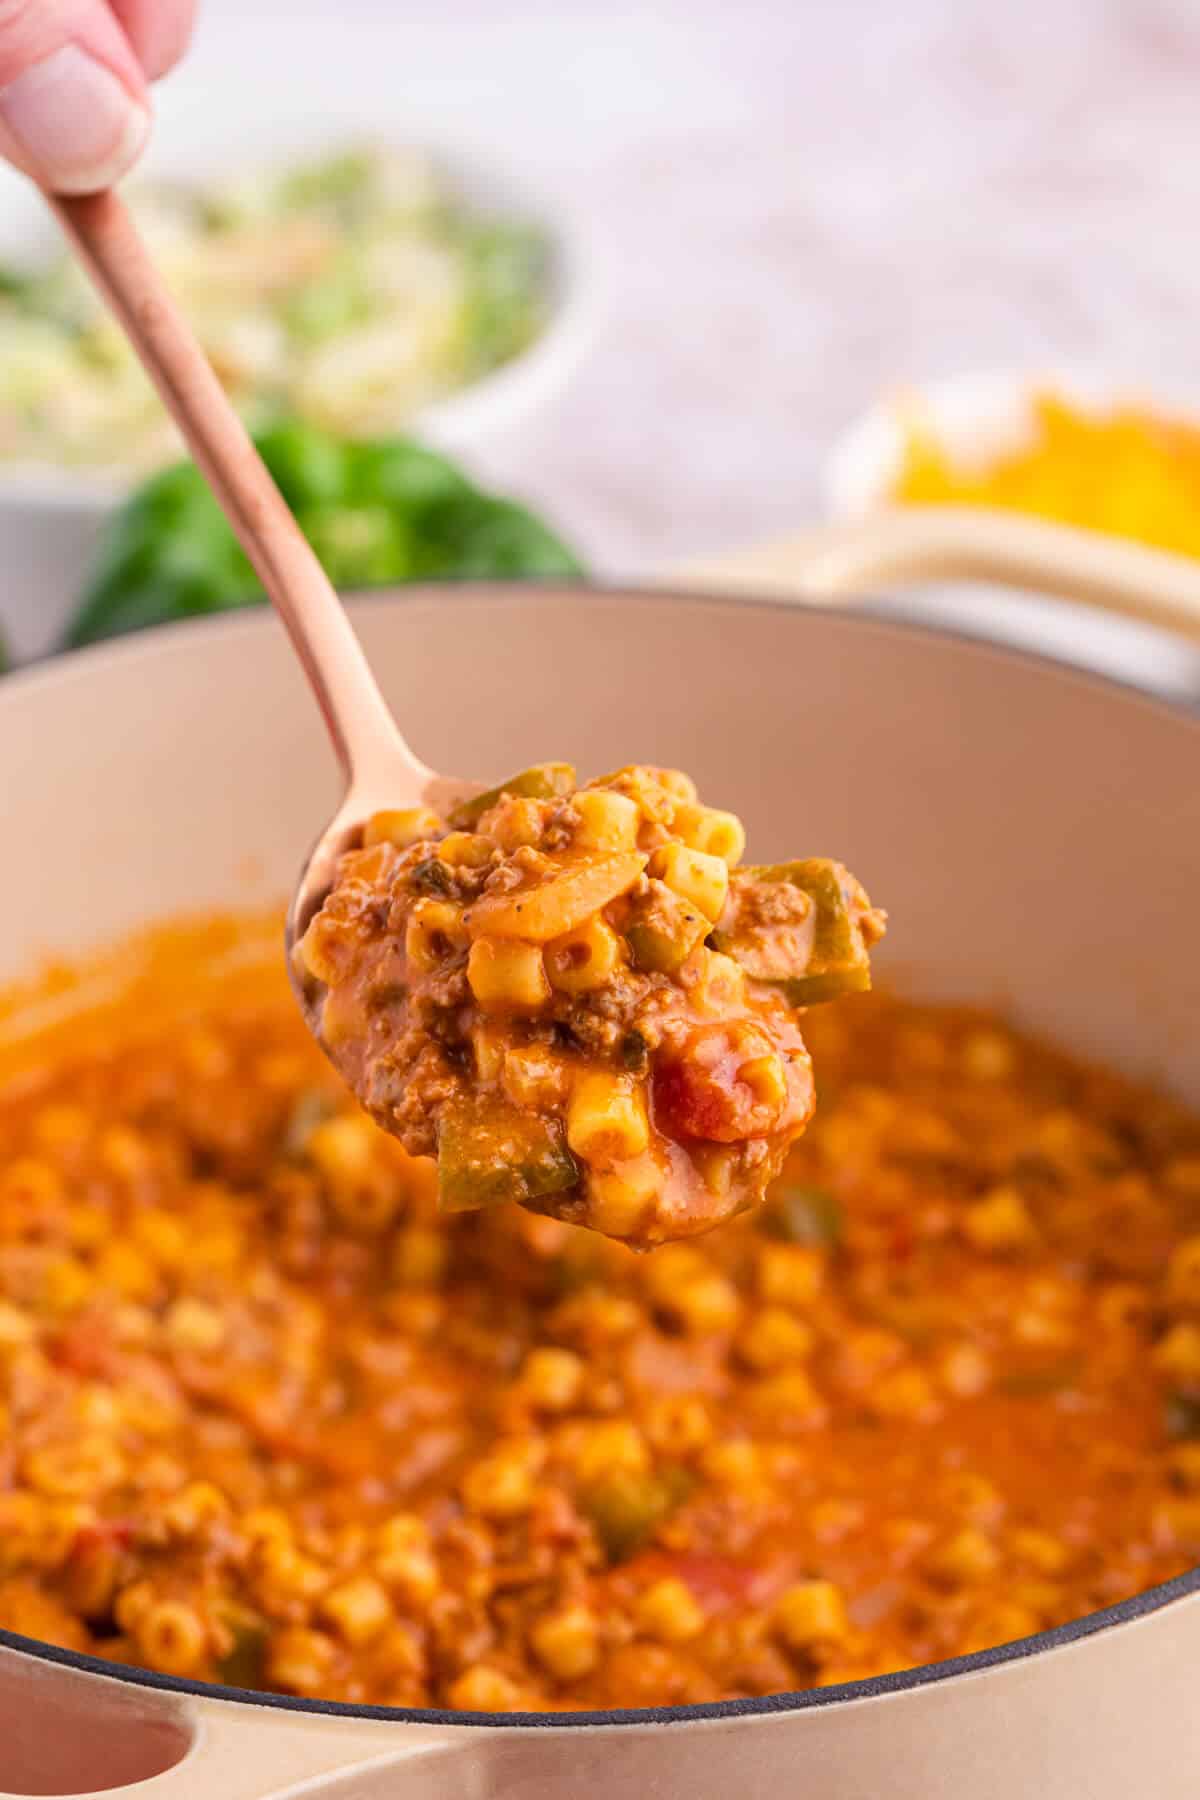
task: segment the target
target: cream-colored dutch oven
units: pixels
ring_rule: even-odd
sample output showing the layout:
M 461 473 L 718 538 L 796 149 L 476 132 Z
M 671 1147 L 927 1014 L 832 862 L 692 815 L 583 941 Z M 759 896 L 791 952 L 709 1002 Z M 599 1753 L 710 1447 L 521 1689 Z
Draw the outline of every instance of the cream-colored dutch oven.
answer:
M 806 846 L 846 857 L 893 914 L 886 977 L 917 993 L 1011 1003 L 1022 1020 L 1090 1053 L 1160 1077 L 1200 1104 L 1200 720 L 1185 709 L 1021 653 L 842 609 L 778 605 L 778 594 L 804 580 L 812 591 L 952 570 L 1063 587 L 1178 622 L 1198 605 L 1192 569 L 1108 545 L 930 516 L 755 559 L 742 571 L 753 598 L 521 588 L 409 591 L 359 602 L 355 619 L 413 744 L 433 765 L 488 774 L 553 754 L 592 770 L 630 757 L 688 767 L 712 800 L 738 808 L 763 859 Z M 132 1784 L 149 1800 L 260 1800 L 292 1793 L 359 1800 L 544 1799 L 686 1800 L 1192 1800 L 1200 1790 L 1200 1576 L 1192 1575 L 1063 1629 L 962 1660 L 839 1689 L 659 1712 L 494 1717 L 377 1710 L 248 1695 L 132 1672 L 9 1636 L 0 1645 L 0 1792 L 77 1794 Z M 335 797 L 335 776 L 311 701 L 275 620 L 257 612 L 105 646 L 0 684 L 0 762 L 3 784 L 0 974 L 16 973 L 46 947 L 78 948 L 158 915 L 282 894 Z

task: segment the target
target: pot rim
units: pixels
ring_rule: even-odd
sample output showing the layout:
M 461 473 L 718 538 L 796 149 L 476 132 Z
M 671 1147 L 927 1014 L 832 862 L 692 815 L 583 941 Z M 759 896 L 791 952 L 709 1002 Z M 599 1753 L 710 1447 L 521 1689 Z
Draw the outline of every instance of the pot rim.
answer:
M 491 1713 L 369 1705 L 277 1694 L 167 1675 L 81 1653 L 0 1628 L 0 1648 L 139 1688 L 296 1713 L 400 1724 L 471 1729 L 613 1727 L 676 1725 L 790 1713 L 896 1695 L 1068 1647 L 1109 1629 L 1132 1624 L 1200 1591 L 1200 1565 L 1115 1604 L 1045 1631 L 967 1655 L 842 1684 L 701 1704 L 562 1712 Z M 553 578 L 496 582 L 469 580 L 352 592 L 344 596 L 359 615 L 436 597 L 479 603 L 539 594 L 636 604 L 660 600 L 668 605 L 812 611 L 882 636 L 892 633 L 950 643 L 980 656 L 1031 665 L 1153 707 L 1200 728 L 1200 703 L 1165 694 L 1146 684 L 1079 667 L 1063 657 L 1035 651 L 921 618 L 888 616 L 878 596 L 849 604 L 811 605 L 784 597 Z M 0 687 L 0 709 L 7 694 L 68 680 L 163 645 L 175 635 L 191 637 L 275 629 L 269 610 L 256 608 L 180 621 L 93 645 L 10 672 Z
M 1155 686 L 1152 681 L 1114 675 L 1051 650 L 1041 650 L 922 612 L 918 615 L 892 611 L 887 592 L 873 592 L 838 600 L 674 582 L 624 582 L 619 579 L 546 576 L 490 580 L 462 577 L 338 591 L 353 616 L 369 617 L 408 604 L 447 598 L 474 605 L 555 594 L 569 604 L 594 599 L 633 606 L 656 602 L 714 610 L 733 606 L 756 612 L 785 611 L 830 618 L 886 636 L 890 633 L 948 643 L 987 658 L 1016 661 L 1165 710 L 1185 722 L 1200 722 L 1200 692 L 1193 696 Z M 105 666 L 108 660 L 150 653 L 179 638 L 276 629 L 278 623 L 266 601 L 150 626 L 74 648 L 55 650 L 6 670 L 0 690 L 0 707 L 5 695 Z M 1187 640 L 1159 625 L 1141 627 L 1186 649 Z M 1042 596 L 1048 604 L 1063 603 L 1049 593 Z M 1008 584 L 991 580 L 987 585 L 1001 589 Z M 1028 589 L 1012 587 L 1013 594 L 1028 594 Z
M 1037 1634 L 969 1654 L 848 1683 L 700 1704 L 562 1712 L 534 1711 L 495 1713 L 435 1708 L 408 1708 L 315 1699 L 240 1688 L 159 1673 L 89 1655 L 0 1629 L 0 1647 L 87 1674 L 101 1676 L 132 1686 L 194 1698 L 269 1708 L 284 1712 L 416 1726 L 558 1729 L 679 1725 L 791 1713 L 884 1698 L 1070 1647 L 1105 1630 L 1134 1623 L 1200 1591 L 1199 1566 L 1109 1607 Z

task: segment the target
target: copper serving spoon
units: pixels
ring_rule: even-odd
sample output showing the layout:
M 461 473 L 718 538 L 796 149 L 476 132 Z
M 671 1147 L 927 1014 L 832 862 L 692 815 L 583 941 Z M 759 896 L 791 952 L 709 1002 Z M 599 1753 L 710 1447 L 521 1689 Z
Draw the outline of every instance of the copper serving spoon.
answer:
M 478 784 L 439 775 L 414 755 L 387 705 L 343 605 L 269 473 L 151 257 L 122 199 L 111 190 L 89 196 L 46 195 L 94 282 L 121 325 L 172 416 L 285 626 L 317 699 L 346 779 L 343 801 L 311 851 L 292 896 L 285 929 L 289 971 L 309 1027 L 318 1035 L 312 1005 L 296 976 L 291 951 L 330 888 L 338 858 L 362 823 L 377 810 L 425 805 L 444 815 L 457 801 L 478 790 Z

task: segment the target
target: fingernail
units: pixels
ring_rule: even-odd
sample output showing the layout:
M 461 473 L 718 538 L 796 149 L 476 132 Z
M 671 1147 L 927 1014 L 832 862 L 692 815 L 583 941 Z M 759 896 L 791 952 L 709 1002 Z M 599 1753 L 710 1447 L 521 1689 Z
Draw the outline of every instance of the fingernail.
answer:
M 0 91 L 0 115 L 42 179 L 62 193 L 88 193 L 107 187 L 120 177 L 135 159 L 149 133 L 149 111 L 136 101 L 112 71 L 75 45 L 69 43 L 29 69 Z

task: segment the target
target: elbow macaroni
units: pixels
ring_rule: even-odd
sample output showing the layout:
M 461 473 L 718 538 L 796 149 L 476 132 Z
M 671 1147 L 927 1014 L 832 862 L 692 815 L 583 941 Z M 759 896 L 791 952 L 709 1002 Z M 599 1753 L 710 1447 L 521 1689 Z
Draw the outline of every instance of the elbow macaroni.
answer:
M 551 941 L 546 948 L 545 963 L 550 983 L 557 991 L 570 995 L 586 994 L 607 986 L 624 958 L 619 937 L 601 916 L 596 915 L 563 936 Z
M 709 921 L 715 923 L 724 909 L 729 889 L 728 865 L 718 856 L 692 849 L 679 842 L 673 842 L 656 851 L 649 865 L 649 873 L 663 880 L 667 886 L 697 907 Z
M 745 832 L 740 820 L 733 813 L 694 804 L 685 803 L 675 808 L 674 829 L 682 843 L 694 850 L 721 858 L 729 867 L 739 862 L 745 848 Z
M 646 1149 L 649 1141 L 649 1126 L 642 1097 L 634 1092 L 628 1080 L 599 1070 L 580 1075 L 571 1093 L 567 1114 L 567 1136 L 571 1149 L 587 1162 L 603 1167 L 638 1156 Z
M 485 1011 L 533 1011 L 545 1003 L 550 991 L 540 946 L 507 939 L 480 937 L 471 944 L 467 966 L 467 978 L 473 995 Z

